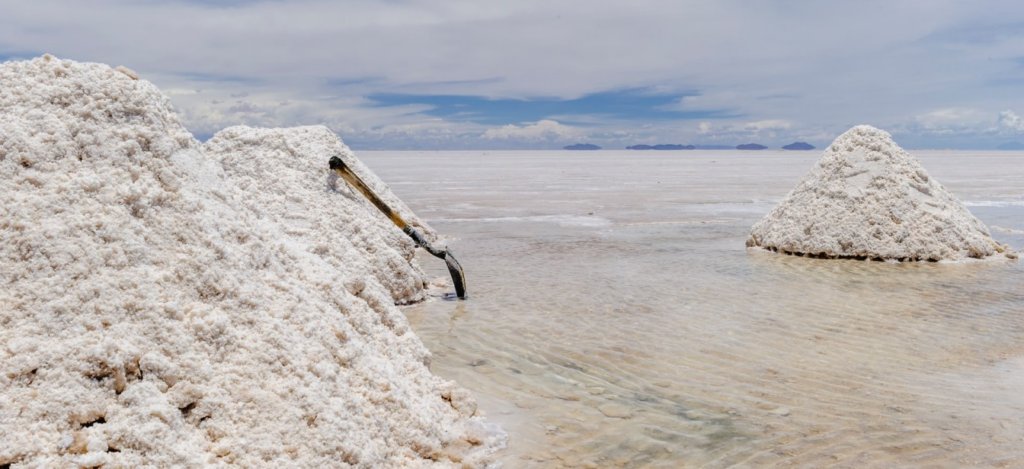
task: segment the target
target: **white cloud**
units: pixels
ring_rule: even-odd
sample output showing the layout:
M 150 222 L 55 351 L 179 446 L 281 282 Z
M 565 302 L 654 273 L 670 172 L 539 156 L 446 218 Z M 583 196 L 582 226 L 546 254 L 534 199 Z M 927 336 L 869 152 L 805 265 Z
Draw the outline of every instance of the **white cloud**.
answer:
M 916 115 L 908 124 L 901 129 L 905 133 L 912 133 L 921 135 L 944 136 L 950 136 L 993 133 L 993 116 L 991 112 L 975 108 L 953 107 L 937 109 Z
M 169 91 L 189 126 L 207 129 L 238 123 L 278 126 L 326 122 L 367 135 L 385 135 L 391 126 L 413 139 L 418 128 L 427 140 L 439 135 L 458 135 L 489 143 L 514 140 L 487 137 L 486 127 L 460 122 L 440 122 L 413 107 L 383 111 L 360 99 L 371 93 L 449 94 L 520 98 L 540 96 L 570 98 L 601 91 L 639 87 L 700 93 L 680 100 L 679 110 L 716 110 L 735 117 L 676 122 L 588 122 L 590 136 L 619 134 L 681 142 L 696 135 L 726 139 L 759 131 L 759 138 L 795 139 L 818 134 L 833 135 L 860 121 L 899 127 L 926 135 L 969 135 L 967 127 L 992 127 L 1020 133 L 1019 124 L 994 120 L 999 110 L 1024 104 L 1019 82 L 1022 30 L 1010 26 L 1024 22 L 1024 12 L 1014 0 L 993 0 L 981 8 L 968 1 L 934 0 L 924 9 L 919 3 L 863 0 L 854 9 L 846 2 L 777 2 L 644 0 L 603 3 L 598 9 L 588 0 L 449 1 L 409 0 L 398 2 L 317 0 L 232 2 L 229 8 L 211 2 L 99 0 L 93 2 L 0 0 L 0 53 L 51 52 L 61 57 L 126 65 Z M 987 122 L 957 128 L 940 114 L 926 115 L 937 109 L 979 109 Z M 567 123 L 568 116 L 544 116 Z
M 743 129 L 756 133 L 766 131 L 786 130 L 791 128 L 792 124 L 786 120 L 778 119 L 769 119 L 765 120 L 750 122 L 743 124 Z
M 989 119 L 990 115 L 982 110 L 971 108 L 943 108 L 916 115 L 916 121 L 923 126 L 928 127 L 942 127 L 954 124 L 969 122 L 975 123 Z
M 483 138 L 490 140 L 520 140 L 532 142 L 543 141 L 564 141 L 583 138 L 586 134 L 578 128 L 565 125 L 553 120 L 541 120 L 535 123 L 521 126 L 513 125 L 506 125 L 501 127 L 488 129 L 482 134 Z
M 998 120 L 1000 127 L 1018 133 L 1024 133 L 1024 120 L 1017 114 L 1010 110 L 1005 110 L 1001 112 L 1000 111 Z
M 930 138 L 946 141 L 953 139 L 972 139 L 990 146 L 995 141 L 1024 132 L 1024 119 L 1011 110 L 1005 110 L 997 113 L 991 110 L 967 107 L 951 107 L 937 109 L 919 114 L 904 122 L 895 123 L 889 127 L 895 134 L 914 139 L 917 144 Z
M 764 119 L 755 121 L 725 121 L 715 122 L 703 121 L 698 123 L 696 127 L 696 133 L 708 142 L 733 142 L 738 140 L 757 139 L 767 139 L 773 141 L 780 138 L 780 133 L 787 132 L 795 126 L 792 122 L 782 119 Z

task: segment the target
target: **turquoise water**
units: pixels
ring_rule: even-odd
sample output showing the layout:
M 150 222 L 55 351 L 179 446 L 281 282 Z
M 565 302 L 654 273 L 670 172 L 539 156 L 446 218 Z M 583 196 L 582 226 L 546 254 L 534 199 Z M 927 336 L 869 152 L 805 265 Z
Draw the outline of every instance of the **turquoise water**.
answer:
M 506 467 L 712 467 L 780 465 L 857 467 L 919 465 L 946 466 L 1024 466 L 1024 269 L 1021 262 L 949 264 L 901 264 L 797 258 L 744 249 L 748 228 L 776 204 L 815 162 L 819 152 L 600 152 L 364 152 L 359 155 L 422 217 L 451 239 L 450 245 L 467 272 L 471 299 L 464 302 L 434 300 L 404 309 L 414 329 L 433 352 L 432 370 L 473 391 L 487 416 L 510 432 L 509 447 L 498 456 Z M 914 152 L 932 175 L 970 206 L 999 240 L 1024 251 L 1024 153 Z M 425 254 L 420 262 L 433 277 L 446 277 L 443 263 Z

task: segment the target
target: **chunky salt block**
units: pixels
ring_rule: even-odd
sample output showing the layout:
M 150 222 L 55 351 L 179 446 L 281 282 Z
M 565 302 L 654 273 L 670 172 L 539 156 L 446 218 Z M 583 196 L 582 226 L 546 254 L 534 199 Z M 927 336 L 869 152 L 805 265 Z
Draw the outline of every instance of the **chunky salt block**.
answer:
M 991 237 L 988 228 L 942 185 L 928 174 L 919 162 L 895 143 L 888 132 L 866 125 L 858 125 L 840 135 L 825 151 L 818 163 L 774 209 L 753 226 L 746 245 L 783 253 L 816 257 L 911 261 L 931 261 L 1002 257 L 1016 258 L 1017 254 Z

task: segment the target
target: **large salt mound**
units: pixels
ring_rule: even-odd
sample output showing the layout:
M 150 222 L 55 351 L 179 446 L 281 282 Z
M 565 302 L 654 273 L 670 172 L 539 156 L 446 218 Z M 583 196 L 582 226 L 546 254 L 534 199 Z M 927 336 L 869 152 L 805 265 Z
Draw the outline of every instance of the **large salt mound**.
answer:
M 380 217 L 370 216 L 360 202 L 328 187 L 325 157 L 316 165 L 297 157 L 291 170 L 280 149 L 252 147 L 249 165 L 287 173 L 278 186 L 271 175 L 239 168 L 241 156 L 226 149 L 211 158 L 179 123 L 164 95 L 128 70 L 46 58 L 0 64 L 0 279 L 0 466 L 63 467 L 67 466 L 158 467 L 221 465 L 252 467 L 423 466 L 481 462 L 470 449 L 484 438 L 472 398 L 463 390 L 432 375 L 426 365 L 429 354 L 393 303 L 422 296 L 422 273 L 410 262 L 412 246 Z M 330 141 L 321 129 L 267 132 L 266 142 L 308 133 Z M 288 219 L 288 209 L 302 218 Z
M 982 258 L 1004 253 L 1009 257 L 1017 256 L 1005 246 L 992 239 L 986 226 L 940 184 L 928 175 L 919 162 L 896 144 L 888 133 L 870 126 L 863 125 L 854 127 L 837 138 L 809 174 L 763 219 L 753 226 L 747 245 L 792 254 L 830 257 L 896 260 L 957 260 L 967 258 Z

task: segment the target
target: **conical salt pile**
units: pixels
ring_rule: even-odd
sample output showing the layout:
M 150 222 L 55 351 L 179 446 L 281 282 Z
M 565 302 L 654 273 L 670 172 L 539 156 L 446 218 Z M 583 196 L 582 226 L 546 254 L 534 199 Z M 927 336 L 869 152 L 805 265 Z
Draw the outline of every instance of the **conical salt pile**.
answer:
M 45 58 L 0 64 L 0 324 L 0 467 L 358 467 L 453 466 L 478 464 L 488 436 L 468 392 L 429 373 L 429 354 L 394 303 L 421 298 L 425 279 L 412 259 L 413 245 L 382 216 L 367 209 L 365 202 L 328 183 L 327 152 L 348 150 L 324 129 L 227 133 L 213 142 L 208 155 L 181 125 L 161 92 L 126 69 Z M 298 144 L 309 136 L 322 144 Z M 383 184 L 364 174 L 381 191 Z
M 753 227 L 746 245 L 791 254 L 836 258 L 856 258 L 886 260 L 955 260 L 967 258 L 983 258 L 999 254 L 1013 258 L 1017 255 L 990 237 L 989 230 L 940 184 L 929 176 L 919 162 L 896 144 L 888 133 L 866 124 L 849 129 L 832 143 L 816 166 L 779 205 Z
M 329 157 L 340 156 L 395 210 L 406 220 L 428 236 L 434 235 L 434 231 L 422 223 L 390 189 L 362 164 L 353 153 L 334 133 L 324 126 L 312 126 L 289 128 L 256 128 L 236 126 L 221 130 L 202 146 L 203 153 L 221 164 L 228 178 L 246 192 L 245 204 L 282 227 L 287 235 L 296 242 L 309 246 L 337 270 L 345 270 L 364 262 L 369 264 L 360 268 L 387 289 L 396 302 L 405 303 L 423 299 L 424 273 L 412 262 L 415 246 L 409 237 L 394 227 L 364 196 L 352 190 L 332 172 L 324 176 Z M 370 229 L 351 220 L 378 220 L 384 224 Z M 336 193 L 326 198 L 324 192 L 329 188 Z

